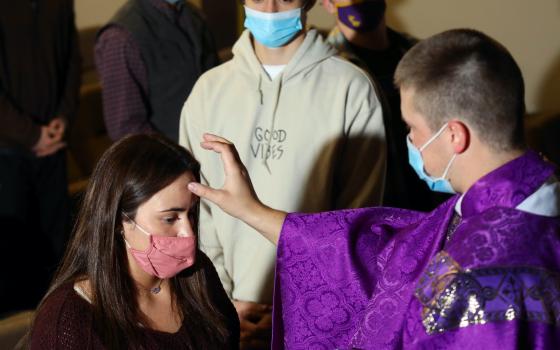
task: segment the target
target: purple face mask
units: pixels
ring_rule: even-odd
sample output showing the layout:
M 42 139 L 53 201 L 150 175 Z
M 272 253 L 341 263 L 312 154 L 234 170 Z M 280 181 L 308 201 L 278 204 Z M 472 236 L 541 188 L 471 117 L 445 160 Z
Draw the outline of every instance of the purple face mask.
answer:
M 385 0 L 350 0 L 334 4 L 336 5 L 338 20 L 350 28 L 351 28 L 357 31 L 364 32 L 371 31 L 377 28 L 384 16 L 386 5 Z

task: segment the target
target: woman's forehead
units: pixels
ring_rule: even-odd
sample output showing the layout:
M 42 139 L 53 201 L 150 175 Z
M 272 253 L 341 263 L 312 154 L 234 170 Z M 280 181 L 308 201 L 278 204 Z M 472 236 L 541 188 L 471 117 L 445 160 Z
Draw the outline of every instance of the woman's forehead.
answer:
M 188 172 L 180 176 L 170 184 L 157 192 L 139 207 L 139 211 L 142 208 L 159 211 L 164 211 L 173 208 L 182 208 L 186 210 L 190 209 L 195 202 L 198 201 L 198 197 L 188 190 L 187 185 L 191 182 L 196 181 L 196 180 L 192 173 Z

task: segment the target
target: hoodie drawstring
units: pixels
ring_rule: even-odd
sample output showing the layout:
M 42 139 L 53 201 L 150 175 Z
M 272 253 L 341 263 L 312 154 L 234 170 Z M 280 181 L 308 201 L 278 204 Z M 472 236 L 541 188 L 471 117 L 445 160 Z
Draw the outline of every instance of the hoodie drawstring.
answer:
M 260 73 L 259 76 L 257 91 L 259 95 L 260 103 L 261 107 L 263 104 L 263 100 L 262 83 L 262 76 Z
M 270 135 L 267 141 L 267 144 L 265 150 L 265 155 L 263 162 L 263 164 L 269 173 L 272 174 L 268 161 L 269 156 L 272 154 L 271 145 L 275 128 L 277 114 L 283 82 L 283 78 L 282 73 L 278 80 L 278 82 L 275 86 L 274 96 L 275 96 L 270 127 Z M 262 79 L 262 76 L 259 76 L 259 85 Z M 261 95 L 262 97 L 262 90 Z

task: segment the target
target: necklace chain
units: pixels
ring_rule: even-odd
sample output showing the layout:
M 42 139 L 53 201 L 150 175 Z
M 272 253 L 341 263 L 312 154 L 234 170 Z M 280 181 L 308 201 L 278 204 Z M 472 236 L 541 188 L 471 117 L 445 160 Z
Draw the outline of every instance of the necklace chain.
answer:
M 150 288 L 148 288 L 139 283 L 140 282 L 135 281 L 138 286 L 147 291 L 148 291 L 153 294 L 157 294 L 160 293 L 161 289 L 161 286 L 163 282 L 163 279 L 159 279 L 159 282 L 157 286 Z
M 163 280 L 161 278 L 157 287 L 155 287 L 151 288 L 150 291 L 153 294 L 158 294 L 161 290 L 161 285 Z

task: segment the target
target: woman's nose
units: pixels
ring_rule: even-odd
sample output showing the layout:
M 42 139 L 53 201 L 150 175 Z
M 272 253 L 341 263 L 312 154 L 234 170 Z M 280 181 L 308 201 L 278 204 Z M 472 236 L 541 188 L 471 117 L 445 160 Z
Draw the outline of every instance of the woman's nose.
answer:
M 190 221 L 187 217 L 182 223 L 180 226 L 179 231 L 177 235 L 179 237 L 184 237 L 193 236 L 195 235 L 192 224 L 191 219 Z

